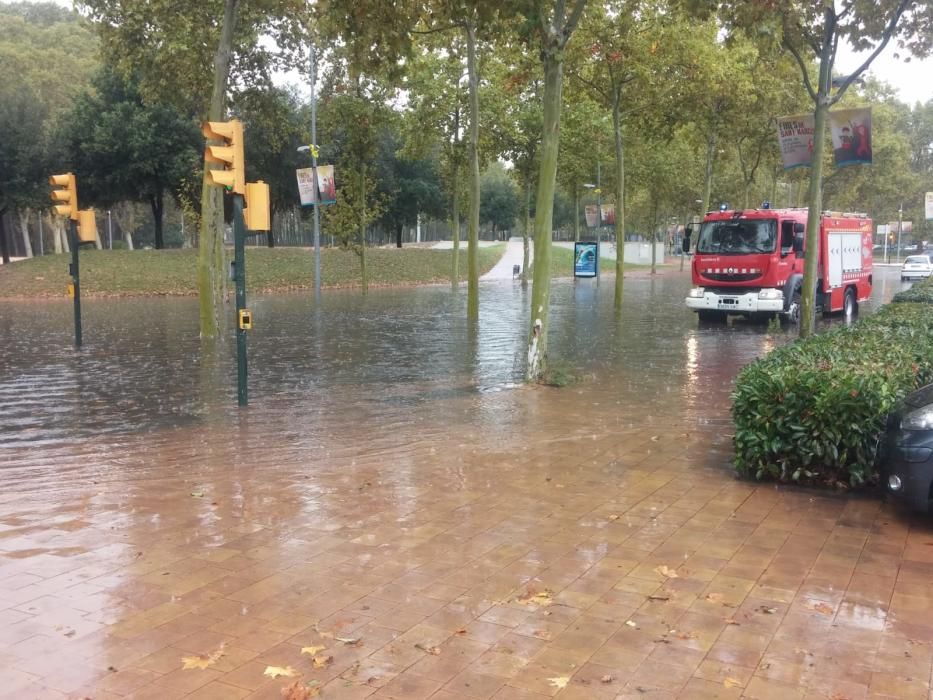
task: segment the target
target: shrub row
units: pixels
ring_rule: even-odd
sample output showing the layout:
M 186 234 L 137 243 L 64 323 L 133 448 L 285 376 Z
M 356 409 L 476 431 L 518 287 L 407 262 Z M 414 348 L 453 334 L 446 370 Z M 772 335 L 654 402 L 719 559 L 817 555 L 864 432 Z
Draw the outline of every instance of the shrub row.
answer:
M 897 304 L 892 304 L 848 327 L 838 327 L 780 348 L 743 369 L 737 379 L 732 409 L 735 426 L 735 465 L 740 474 L 754 478 L 798 483 L 857 486 L 872 481 L 876 474 L 876 447 L 889 412 L 907 393 L 933 381 L 933 280 L 901 294 Z

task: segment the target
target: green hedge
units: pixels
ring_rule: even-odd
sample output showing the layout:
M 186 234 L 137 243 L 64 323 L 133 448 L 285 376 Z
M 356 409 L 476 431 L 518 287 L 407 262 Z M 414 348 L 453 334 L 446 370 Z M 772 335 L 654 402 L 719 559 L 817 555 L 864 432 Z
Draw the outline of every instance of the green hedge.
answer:
M 911 288 L 898 293 L 894 296 L 892 301 L 896 303 L 912 303 L 933 304 L 933 278 L 929 278 L 921 282 L 914 283 Z
M 889 412 L 902 397 L 933 379 L 933 298 L 930 304 L 904 302 L 891 305 L 849 327 L 838 327 L 778 349 L 741 370 L 733 396 L 735 464 L 740 474 L 754 478 L 803 483 L 836 485 L 842 483 L 854 486 L 869 482 L 875 475 L 875 449 Z M 933 283 L 922 286 L 933 292 Z

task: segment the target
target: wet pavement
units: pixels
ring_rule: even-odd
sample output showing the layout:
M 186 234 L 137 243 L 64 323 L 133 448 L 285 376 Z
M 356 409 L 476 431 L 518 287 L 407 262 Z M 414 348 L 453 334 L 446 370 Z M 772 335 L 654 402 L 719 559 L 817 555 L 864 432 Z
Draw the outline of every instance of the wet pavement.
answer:
M 194 300 L 91 300 L 85 304 L 85 350 L 73 352 L 68 304 L 0 304 L 0 651 L 0 698 L 278 698 L 297 680 L 291 697 L 532 700 L 538 698 L 929 698 L 933 658 L 933 526 L 869 495 L 844 497 L 739 481 L 730 469 L 729 386 L 739 367 L 790 338 L 784 331 L 746 324 L 701 329 L 682 304 L 688 278 L 674 273 L 628 279 L 622 318 L 612 314 L 612 285 L 557 283 L 553 293 L 552 358 L 569 358 L 584 382 L 563 390 L 520 386 L 527 293 L 511 282 L 483 284 L 479 328 L 464 323 L 464 299 L 443 287 L 326 294 L 319 310 L 305 295 L 254 298 L 256 329 L 250 337 L 251 407 L 236 409 L 230 347 L 201 354 Z M 884 271 L 875 287 L 880 300 L 901 288 L 895 273 Z

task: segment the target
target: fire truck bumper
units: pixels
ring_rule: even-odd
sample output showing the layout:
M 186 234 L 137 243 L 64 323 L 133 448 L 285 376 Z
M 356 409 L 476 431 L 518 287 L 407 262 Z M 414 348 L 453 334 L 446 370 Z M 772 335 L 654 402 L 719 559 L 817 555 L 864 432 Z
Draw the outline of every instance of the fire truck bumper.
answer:
M 776 313 L 784 313 L 784 296 L 782 291 L 778 289 L 765 289 L 733 294 L 713 291 L 699 287 L 691 290 L 686 299 L 686 306 L 695 311 L 715 311 L 739 314 Z

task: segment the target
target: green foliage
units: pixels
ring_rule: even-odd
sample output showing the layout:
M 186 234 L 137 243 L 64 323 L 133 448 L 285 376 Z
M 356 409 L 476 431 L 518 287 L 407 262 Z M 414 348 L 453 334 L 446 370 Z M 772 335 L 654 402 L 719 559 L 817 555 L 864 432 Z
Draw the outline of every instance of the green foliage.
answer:
M 81 250 L 82 296 L 197 295 L 197 284 L 195 275 L 197 251 L 192 249 L 179 250 L 95 251 Z M 369 284 L 385 286 L 448 282 L 452 250 L 406 249 L 401 250 L 381 248 L 367 251 Z M 313 252 L 307 249 L 250 247 L 246 251 L 247 282 L 250 293 L 313 289 Z M 66 256 L 49 255 L 0 267 L 0 298 L 65 297 L 68 278 Z M 328 248 L 322 251 L 322 286 L 332 288 L 354 287 L 359 285 L 358 257 L 350 251 Z M 485 273 L 501 258 L 504 246 L 499 245 L 479 249 L 480 270 Z
M 502 231 L 511 230 L 514 226 L 519 213 L 519 203 L 518 194 L 514 181 L 499 163 L 491 166 L 484 174 L 481 180 L 481 205 L 480 218 L 482 222 L 491 226 L 494 231 Z
M 933 304 L 933 278 L 928 278 L 927 280 L 913 284 L 911 288 L 900 292 L 895 295 L 892 301 L 895 303 L 910 303 Z
M 907 393 L 933 380 L 933 313 L 928 305 L 904 303 L 892 305 L 850 327 L 840 327 L 784 346 L 744 368 L 737 378 L 732 411 L 735 424 L 735 465 L 740 474 L 753 478 L 824 485 L 848 484 L 854 487 L 871 481 L 875 475 L 875 448 L 889 412 Z

